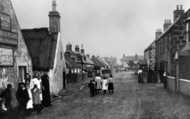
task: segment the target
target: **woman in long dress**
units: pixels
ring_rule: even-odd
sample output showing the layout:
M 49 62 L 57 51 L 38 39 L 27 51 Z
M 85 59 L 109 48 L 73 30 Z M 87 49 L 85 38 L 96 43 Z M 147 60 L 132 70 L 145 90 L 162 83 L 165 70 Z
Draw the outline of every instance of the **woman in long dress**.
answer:
M 28 112 L 29 115 L 32 111 L 33 107 L 33 101 L 32 97 L 33 99 L 31 89 L 29 84 L 26 84 L 27 92 L 28 90 L 29 99 L 27 103 L 26 108 Z
M 103 95 L 105 95 L 108 89 L 108 81 L 105 76 L 102 81 L 102 85 Z

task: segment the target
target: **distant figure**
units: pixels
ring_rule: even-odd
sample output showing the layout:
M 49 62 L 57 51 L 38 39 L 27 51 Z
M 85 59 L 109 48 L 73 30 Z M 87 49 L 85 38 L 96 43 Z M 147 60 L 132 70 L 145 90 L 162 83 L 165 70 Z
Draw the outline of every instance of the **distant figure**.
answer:
M 108 80 L 108 90 L 109 94 L 113 94 L 114 92 L 114 87 L 113 78 L 111 74 L 110 77 Z
M 101 92 L 102 88 L 102 80 L 99 74 L 97 74 L 96 78 L 95 76 L 96 86 L 96 94 L 99 94 Z
M 88 84 L 90 91 L 90 95 L 91 97 L 95 96 L 96 83 L 93 78 L 92 81 L 91 79 L 89 84 Z
M 107 92 L 108 88 L 108 81 L 105 76 L 102 81 L 102 86 L 103 94 L 104 96 Z
M 47 74 L 45 74 L 41 77 L 42 83 L 42 95 L 43 99 L 42 102 L 43 106 L 47 106 L 46 107 L 51 105 L 50 89 L 49 84 L 49 78 Z
M 12 109 L 11 100 L 12 102 L 12 85 L 10 84 L 8 84 L 6 89 L 4 90 L 0 96 L 1 98 L 2 96 L 2 102 L 5 107 L 4 108 L 5 112 L 6 111 L 8 110 L 8 111 Z
M 165 90 L 167 87 L 167 73 L 165 71 L 163 74 L 163 83 Z
M 138 83 L 144 83 L 143 78 L 143 71 L 144 70 L 140 69 L 138 71 Z

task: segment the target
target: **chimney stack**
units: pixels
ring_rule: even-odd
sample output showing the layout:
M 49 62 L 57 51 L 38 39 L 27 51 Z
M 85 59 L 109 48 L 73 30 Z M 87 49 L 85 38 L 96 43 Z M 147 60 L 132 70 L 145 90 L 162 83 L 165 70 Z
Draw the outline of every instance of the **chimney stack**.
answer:
M 172 23 L 170 19 L 166 19 L 165 18 L 163 27 L 164 33 L 172 24 Z
M 80 53 L 80 50 L 79 45 L 76 45 L 75 47 L 75 51 L 76 53 Z
M 155 33 L 155 38 L 156 40 L 159 39 L 159 38 L 162 34 L 162 30 L 161 29 L 157 29 Z
M 70 43 L 69 42 L 66 46 L 66 51 L 72 51 L 72 44 Z
M 81 46 L 81 54 L 83 54 L 84 56 L 85 52 L 83 44 Z
M 175 22 L 178 18 L 184 14 L 184 12 L 183 5 L 177 5 L 176 8 L 176 10 L 174 10 L 174 16 L 173 21 Z

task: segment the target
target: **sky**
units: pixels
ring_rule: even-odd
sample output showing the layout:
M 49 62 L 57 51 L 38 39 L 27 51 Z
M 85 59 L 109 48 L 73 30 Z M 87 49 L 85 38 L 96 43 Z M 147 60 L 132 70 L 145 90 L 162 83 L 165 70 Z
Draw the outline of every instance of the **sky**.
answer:
M 155 38 L 155 30 L 163 27 L 164 19 L 171 19 L 173 22 L 173 11 L 176 7 L 177 4 L 182 4 L 185 10 L 190 8 L 190 0 L 57 0 L 58 10 L 61 15 L 61 32 L 64 40 L 64 44 L 71 43 L 74 45 L 78 44 L 79 45 L 84 44 L 85 52 L 91 55 L 108 56 L 113 56 L 119 58 L 124 54 L 128 55 L 132 55 L 137 54 L 143 55 L 144 50 Z M 48 13 L 51 9 L 52 0 L 11 0 L 14 8 L 16 12 L 21 28 L 31 28 L 48 27 L 49 25 Z

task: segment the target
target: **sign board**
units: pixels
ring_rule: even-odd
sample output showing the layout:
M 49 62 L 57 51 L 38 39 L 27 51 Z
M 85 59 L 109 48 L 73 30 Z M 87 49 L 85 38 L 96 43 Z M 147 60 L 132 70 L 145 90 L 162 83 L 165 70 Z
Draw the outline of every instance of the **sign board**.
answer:
M 0 48 L 0 66 L 12 66 L 13 64 L 13 50 L 11 49 L 4 48 Z

